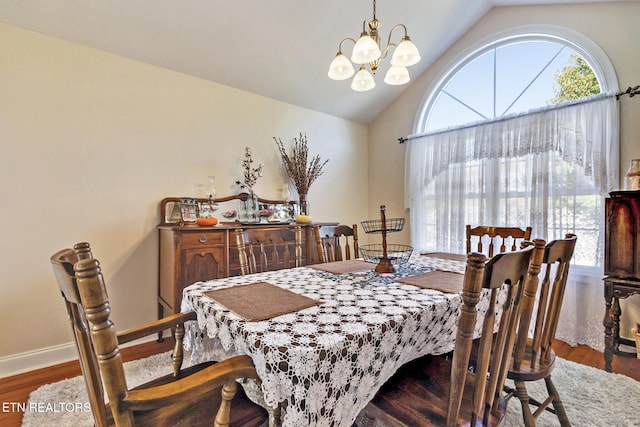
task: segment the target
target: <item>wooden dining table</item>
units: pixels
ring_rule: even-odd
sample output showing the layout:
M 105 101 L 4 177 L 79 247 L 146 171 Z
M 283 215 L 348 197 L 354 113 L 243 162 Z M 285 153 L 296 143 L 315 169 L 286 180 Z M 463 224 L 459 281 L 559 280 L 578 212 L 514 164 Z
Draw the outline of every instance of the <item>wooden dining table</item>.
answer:
M 195 283 L 183 290 L 182 311 L 195 310 L 198 319 L 187 326 L 185 344 L 193 364 L 208 360 L 221 360 L 236 354 L 249 354 L 255 365 L 261 382 L 244 384 L 249 397 L 268 408 L 281 407 L 283 426 L 350 426 L 383 383 L 403 364 L 427 354 L 443 354 L 453 350 L 465 265 L 464 256 L 444 254 L 413 254 L 406 264 L 398 265 L 395 272 L 379 274 L 374 271 L 375 264 L 355 260 L 309 266 Z M 479 311 L 486 311 L 487 305 L 480 301 Z

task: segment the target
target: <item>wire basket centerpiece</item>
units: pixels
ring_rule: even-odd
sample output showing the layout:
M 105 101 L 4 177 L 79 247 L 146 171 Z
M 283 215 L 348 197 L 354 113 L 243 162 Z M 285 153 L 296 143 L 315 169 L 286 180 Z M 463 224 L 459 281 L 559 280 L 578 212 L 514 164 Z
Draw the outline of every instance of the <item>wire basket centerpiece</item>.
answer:
M 399 265 L 407 262 L 413 251 L 413 247 L 411 246 L 399 244 L 387 244 L 387 258 L 392 265 Z M 379 263 L 384 257 L 384 250 L 382 244 L 367 244 L 359 246 L 359 251 L 366 262 Z
M 362 245 L 358 248 L 367 262 L 377 263 L 374 271 L 380 273 L 391 273 L 395 272 L 394 264 L 397 265 L 407 262 L 413 250 L 411 246 L 396 244 L 388 244 L 386 236 L 388 232 L 398 232 L 403 229 L 405 218 L 386 218 L 386 205 L 381 205 L 380 210 L 381 216 L 381 220 L 374 220 L 362 221 L 361 224 L 365 232 L 369 234 L 377 233 L 382 235 L 382 244 L 374 244 Z
M 365 232 L 370 234 L 377 233 L 382 233 L 384 228 L 387 232 L 397 232 L 402 231 L 404 226 L 405 218 L 391 218 L 383 220 L 374 220 L 362 221 L 361 224 Z

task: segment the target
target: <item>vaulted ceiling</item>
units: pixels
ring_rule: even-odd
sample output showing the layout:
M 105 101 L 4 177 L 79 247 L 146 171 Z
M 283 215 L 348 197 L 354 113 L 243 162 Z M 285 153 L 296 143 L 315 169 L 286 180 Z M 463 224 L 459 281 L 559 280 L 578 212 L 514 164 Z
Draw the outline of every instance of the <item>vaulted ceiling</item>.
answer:
M 382 66 L 376 78 L 377 86 L 370 92 L 355 92 L 350 89 L 350 80 L 334 81 L 327 78 L 328 66 L 338 50 L 338 44 L 345 37 L 357 38 L 362 30 L 362 22 L 372 20 L 373 0 L 325 0 L 313 2 L 301 0 L 242 0 L 238 1 L 208 0 L 0 0 L 0 21 L 13 25 L 226 85 L 313 110 L 364 123 L 368 123 L 376 117 L 408 86 L 388 86 L 381 82 L 388 65 Z M 493 7 L 508 5 L 562 3 L 584 3 L 590 0 L 379 0 L 377 4 L 376 17 L 381 23 L 381 34 L 384 39 L 394 24 L 402 23 L 407 26 L 409 35 L 420 51 L 423 61 L 409 69 L 413 78 L 419 75 L 459 37 Z M 402 35 L 394 33 L 394 42 Z

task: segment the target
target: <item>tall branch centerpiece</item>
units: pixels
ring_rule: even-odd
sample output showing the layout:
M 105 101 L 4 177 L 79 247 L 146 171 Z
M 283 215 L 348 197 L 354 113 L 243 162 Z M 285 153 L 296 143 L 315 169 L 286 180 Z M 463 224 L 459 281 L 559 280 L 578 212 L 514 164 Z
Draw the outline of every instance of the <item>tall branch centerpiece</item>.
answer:
M 261 164 L 254 168 L 251 149 L 248 147 L 245 148 L 245 157 L 242 162 L 243 170 L 243 181 L 237 180 L 236 182 L 240 187 L 241 191 L 246 191 L 248 195 L 247 200 L 240 200 L 239 218 L 240 222 L 247 222 L 251 223 L 259 221 L 258 213 L 259 207 L 258 198 L 253 188 L 258 178 L 262 177 L 263 165 Z
M 323 169 L 329 159 L 322 161 L 319 154 L 309 158 L 309 152 L 307 136 L 300 133 L 299 138 L 294 138 L 291 153 L 288 154 L 280 138 L 273 138 L 277 145 L 286 171 L 290 179 L 296 188 L 300 199 L 301 212 L 308 215 L 308 211 L 307 194 L 312 183 L 323 173 Z

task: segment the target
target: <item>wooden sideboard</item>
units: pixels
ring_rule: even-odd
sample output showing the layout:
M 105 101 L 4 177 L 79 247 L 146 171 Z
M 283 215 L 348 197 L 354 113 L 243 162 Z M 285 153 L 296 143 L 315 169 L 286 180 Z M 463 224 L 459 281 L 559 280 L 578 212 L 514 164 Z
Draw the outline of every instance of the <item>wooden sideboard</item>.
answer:
M 605 315 L 603 323 L 605 328 L 605 348 L 604 352 L 605 370 L 611 372 L 611 367 L 613 355 L 636 357 L 638 353 L 620 350 L 620 344 L 635 346 L 635 341 L 630 340 L 620 337 L 620 321 L 621 309 L 619 301 L 634 294 L 640 294 L 640 191 L 617 191 L 611 193 L 609 198 L 605 200 L 605 239 L 604 281 Z
M 161 203 L 161 224 L 159 228 L 159 287 L 158 296 L 159 318 L 180 311 L 183 289 L 195 282 L 240 275 L 240 263 L 236 247 L 235 232 L 237 228 L 259 228 L 268 234 L 272 234 L 275 242 L 278 234 L 289 228 L 293 228 L 296 224 L 275 224 L 243 225 L 237 222 L 221 222 L 215 226 L 185 225 L 178 221 L 172 225 L 167 219 L 171 217 L 172 204 L 179 202 L 180 198 L 166 198 Z M 320 262 L 316 247 L 312 224 L 301 224 L 302 234 L 302 250 L 303 265 L 312 264 Z M 239 195 L 216 200 L 230 202 L 243 197 Z M 275 204 L 284 202 L 259 199 L 266 204 Z M 337 225 L 337 223 L 322 223 L 318 225 Z M 195 199 L 199 202 L 206 201 L 206 199 Z

